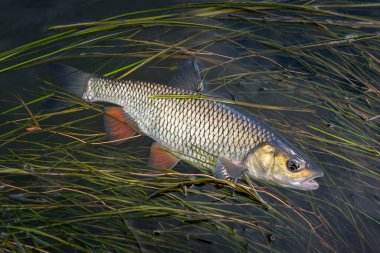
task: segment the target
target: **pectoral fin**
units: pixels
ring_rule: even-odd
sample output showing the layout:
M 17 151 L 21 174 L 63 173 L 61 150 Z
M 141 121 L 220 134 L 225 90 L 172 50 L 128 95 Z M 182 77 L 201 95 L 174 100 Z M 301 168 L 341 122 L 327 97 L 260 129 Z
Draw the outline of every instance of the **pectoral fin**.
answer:
M 214 171 L 214 176 L 218 178 L 224 179 L 228 179 L 232 178 L 233 179 L 237 179 L 241 177 L 247 170 L 248 169 L 238 163 L 222 157 L 219 157 L 217 160 Z
M 155 168 L 172 169 L 179 161 L 179 159 L 175 156 L 166 148 L 157 143 L 153 143 L 151 147 L 149 160 L 148 165 L 150 167 Z
M 128 116 L 123 108 L 114 106 L 110 106 L 105 108 L 104 115 L 104 124 L 109 140 L 113 141 L 116 140 L 120 140 L 114 143 L 120 144 L 121 143 L 130 137 L 134 136 L 138 130 L 136 125 L 134 121 Z

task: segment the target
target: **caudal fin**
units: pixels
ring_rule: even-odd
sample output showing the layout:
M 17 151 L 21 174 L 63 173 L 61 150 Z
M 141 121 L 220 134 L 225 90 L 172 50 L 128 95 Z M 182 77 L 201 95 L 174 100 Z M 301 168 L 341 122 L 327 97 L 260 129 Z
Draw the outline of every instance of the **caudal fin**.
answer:
M 56 94 L 51 98 L 44 102 L 41 106 L 42 110 L 56 110 L 61 109 L 75 105 L 62 98 L 64 96 L 58 94 L 67 93 L 74 95 L 81 98 L 83 94 L 88 83 L 88 81 L 92 74 L 84 72 L 72 67 L 66 65 L 60 64 L 51 64 L 48 68 L 48 75 L 51 83 L 60 87 Z

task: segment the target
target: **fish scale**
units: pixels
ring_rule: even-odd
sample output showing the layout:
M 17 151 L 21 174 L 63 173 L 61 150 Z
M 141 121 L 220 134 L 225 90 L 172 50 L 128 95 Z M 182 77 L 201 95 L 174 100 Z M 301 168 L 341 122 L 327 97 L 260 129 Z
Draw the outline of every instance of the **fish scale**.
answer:
M 169 95 L 198 94 L 195 92 L 176 88 L 171 86 L 154 83 L 128 80 L 117 81 L 99 77 L 91 77 L 82 98 L 90 102 L 102 101 L 117 104 L 123 107 L 125 111 L 136 123 L 141 132 L 149 136 L 162 145 L 177 152 L 180 157 L 204 167 L 210 167 L 210 160 L 221 156 L 236 161 L 242 162 L 250 150 L 261 143 L 273 140 L 277 137 L 265 124 L 255 117 L 238 111 L 232 107 L 216 101 L 196 99 L 181 99 L 175 98 L 153 99 L 147 97 L 154 95 Z

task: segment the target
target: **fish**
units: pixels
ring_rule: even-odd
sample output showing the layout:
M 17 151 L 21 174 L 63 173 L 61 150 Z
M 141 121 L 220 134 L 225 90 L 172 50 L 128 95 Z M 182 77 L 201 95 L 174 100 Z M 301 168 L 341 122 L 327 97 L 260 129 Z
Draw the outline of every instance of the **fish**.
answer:
M 316 190 L 320 186 L 315 179 L 324 176 L 323 172 L 318 168 L 314 164 L 306 154 L 274 130 L 267 124 L 256 116 L 240 107 L 229 105 L 218 99 L 213 100 L 197 99 L 193 96 L 189 98 L 152 98 L 152 96 L 193 95 L 205 94 L 202 64 L 196 60 L 192 59 L 183 64 L 167 84 L 163 84 L 145 81 L 131 80 L 117 80 L 85 72 L 69 66 L 55 63 L 51 74 L 55 76 L 55 82 L 63 91 L 75 95 L 88 103 L 105 102 L 111 105 L 104 108 L 104 126 L 109 139 L 119 143 L 140 133 L 152 138 L 154 142 L 150 148 L 148 164 L 151 168 L 172 169 L 182 160 L 190 164 L 211 170 L 215 178 L 237 180 L 244 175 L 254 178 L 274 183 L 281 186 L 301 190 Z M 45 106 L 52 110 L 57 110 L 71 105 L 53 99 L 48 100 Z

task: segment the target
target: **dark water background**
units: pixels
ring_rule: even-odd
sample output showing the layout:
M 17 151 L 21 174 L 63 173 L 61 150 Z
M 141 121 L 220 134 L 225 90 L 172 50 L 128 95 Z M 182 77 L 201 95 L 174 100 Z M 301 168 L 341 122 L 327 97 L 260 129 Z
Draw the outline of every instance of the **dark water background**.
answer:
M 151 8 L 156 8 L 185 2 L 187 1 L 124 1 L 120 0 L 106 1 L 101 0 L 87 1 L 77 1 L 73 0 L 63 1 L 24 0 L 14 1 L 2 0 L 1 4 L 0 19 L 0 51 L 7 50 L 41 38 L 51 34 L 48 28 L 55 25 L 68 24 L 87 21 L 94 21 L 126 12 Z M 27 101 L 35 97 L 32 91 L 39 88 L 41 84 L 35 77 L 38 68 L 30 68 L 22 70 L 12 71 L 0 74 L 0 89 L 1 99 L 12 100 L 15 93 Z M 365 220 L 373 244 L 369 246 L 364 246 L 360 244 L 355 233 L 350 231 L 351 227 L 344 220 L 337 217 L 338 213 L 333 211 L 325 216 L 330 218 L 331 224 L 337 224 L 340 229 L 346 227 L 348 231 L 342 232 L 344 237 L 348 237 L 352 244 L 350 246 L 334 245 L 337 251 L 344 252 L 348 249 L 355 251 L 365 250 L 375 252 L 375 244 L 380 245 L 373 239 L 380 237 L 378 225 Z M 240 92 L 233 94 L 241 100 L 266 104 L 274 104 L 286 106 L 291 105 L 280 96 L 272 93 L 261 95 L 256 91 L 271 86 L 259 80 L 247 88 L 243 84 L 240 88 Z M 357 208 L 366 210 L 366 213 L 373 217 L 377 216 L 378 204 L 367 200 L 373 197 L 358 196 L 353 192 L 345 195 Z M 170 78 L 171 73 L 157 74 L 157 70 L 151 69 L 138 71 L 133 78 L 162 82 Z M 308 115 L 297 114 L 286 112 L 280 115 L 276 112 L 270 111 L 264 113 L 266 118 L 285 118 L 289 121 L 297 121 L 303 117 L 308 117 Z M 351 11 L 352 14 L 363 14 L 374 17 L 378 16 L 378 9 L 360 9 L 360 11 Z M 321 188 L 316 194 L 322 198 L 331 194 L 322 183 Z M 295 199 L 293 205 L 304 205 L 308 208 L 307 204 L 300 199 Z M 330 158 L 321 156 L 320 161 L 333 163 Z M 340 176 L 338 172 L 327 169 L 327 174 Z M 239 54 L 239 50 L 231 49 L 230 55 Z M 345 181 L 337 179 L 339 186 L 344 187 Z M 277 61 L 286 62 L 290 59 L 278 57 Z M 291 249 L 286 246 L 283 250 L 297 252 L 297 249 Z M 5 109 L 14 105 L 12 104 L 3 104 Z M 317 123 L 319 119 L 315 118 L 307 120 Z M 288 66 L 296 65 L 296 62 L 287 62 Z M 15 118 L 7 116 L 2 120 L 10 120 Z M 367 193 L 371 195 L 379 196 L 378 193 Z M 214 51 L 222 50 L 215 46 Z M 77 62 L 76 66 L 80 67 L 81 62 Z M 142 226 L 149 227 L 149 223 Z M 101 124 L 94 126 L 100 128 Z M 222 74 L 228 74 L 227 70 Z M 330 238 L 331 243 L 335 240 Z M 356 175 L 349 175 L 355 178 Z M 263 64 L 262 62 L 256 64 Z
M 52 34 L 48 29 L 52 26 L 73 23 L 98 20 L 126 12 L 151 8 L 157 8 L 181 2 L 182 1 L 125 1 L 121 0 L 105 1 L 100 0 L 80 1 L 71 0 L 67 1 L 52 1 L 46 0 L 33 1 L 25 0 L 17 1 L 5 0 L 1 1 L 2 7 L 0 14 L 0 51 L 8 50 L 15 47 L 25 44 Z M 2 81 L 2 90 L 11 93 L 18 92 L 23 88 L 29 88 L 33 87 L 32 70 L 21 73 L 8 73 L 0 77 Z

